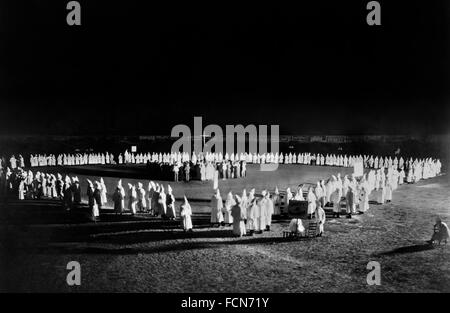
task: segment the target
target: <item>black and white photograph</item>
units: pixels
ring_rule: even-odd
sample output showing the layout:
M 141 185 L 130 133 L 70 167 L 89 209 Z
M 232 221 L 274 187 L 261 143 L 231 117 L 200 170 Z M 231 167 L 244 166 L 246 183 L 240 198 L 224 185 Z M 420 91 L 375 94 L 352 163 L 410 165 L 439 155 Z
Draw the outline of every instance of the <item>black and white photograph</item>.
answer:
M 448 174 L 450 155 L 450 5 L 449 1 L 300 1 L 296 3 L 106 1 L 35 0 L 4 2 L 0 11 L 0 293 L 123 293 L 172 294 L 177 298 L 164 298 L 176 311 L 249 309 L 260 312 L 277 307 L 276 296 L 317 293 L 450 293 L 450 182 Z

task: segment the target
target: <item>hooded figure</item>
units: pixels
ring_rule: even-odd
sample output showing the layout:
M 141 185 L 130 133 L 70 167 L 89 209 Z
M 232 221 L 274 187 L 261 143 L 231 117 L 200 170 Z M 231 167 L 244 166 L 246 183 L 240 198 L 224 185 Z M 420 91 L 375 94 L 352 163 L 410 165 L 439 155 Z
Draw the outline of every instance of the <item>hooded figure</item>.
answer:
M 117 186 L 115 191 L 112 196 L 112 198 L 114 205 L 114 210 L 116 214 L 118 213 L 122 214 L 124 209 L 124 194 L 122 194 L 122 191 L 120 186 Z
M 165 218 L 167 214 L 167 198 L 163 185 L 160 185 L 161 189 L 159 193 L 158 203 L 159 207 L 159 212 L 161 216 Z
M 231 210 L 232 208 L 236 203 L 231 192 L 232 191 L 230 191 L 227 196 L 227 198 L 225 201 L 224 208 L 223 206 L 224 220 L 225 224 L 229 224 L 229 225 L 233 223 L 233 218 L 231 214 Z
M 246 233 L 245 218 L 246 220 L 246 211 L 241 207 L 242 199 L 237 195 L 234 197 L 236 198 L 235 203 L 232 208 L 231 210 L 231 214 L 233 219 L 233 234 L 240 237 L 244 236 Z
M 304 201 L 303 193 L 302 189 L 302 185 L 301 184 L 298 188 L 296 193 L 294 197 L 294 200 L 300 201 Z
M 57 180 L 54 174 L 51 174 L 51 197 L 54 198 L 58 198 L 58 196 L 56 190 L 56 182 Z M 80 203 L 81 201 L 81 188 L 80 190 Z M 79 185 L 79 182 L 78 183 Z
M 315 212 L 317 200 L 316 194 L 313 191 L 313 187 L 310 187 L 308 191 L 307 199 L 308 203 L 308 215 L 310 215 L 310 216 Z
M 102 207 L 101 191 L 102 187 L 100 182 L 96 181 L 95 184 L 94 197 L 96 204 L 97 210 L 96 217 L 100 215 L 100 211 Z
M 377 193 L 377 203 L 380 204 L 384 204 L 385 202 L 386 190 L 385 183 L 382 183 L 380 186 L 380 188 Z
M 274 207 L 274 215 L 280 215 L 281 213 L 281 199 L 279 193 L 278 187 L 276 187 L 272 199 Z
M 102 206 L 107 204 L 107 189 L 104 181 L 102 177 L 100 180 L 100 188 L 101 204 Z
M 153 184 L 153 190 L 152 202 L 153 214 L 154 216 L 158 216 L 161 215 L 162 208 L 159 204 L 160 186 L 157 182 L 154 186 Z
M 272 220 L 272 216 L 274 211 L 274 204 L 272 200 L 271 198 L 270 200 L 270 194 L 268 191 L 264 197 L 266 199 L 264 203 L 265 207 L 264 211 L 265 215 L 265 222 L 266 226 L 265 229 L 266 231 L 270 231 L 271 224 Z
M 156 186 L 155 185 L 153 181 L 150 181 L 148 185 L 147 194 L 147 199 L 148 209 L 151 214 L 153 214 L 154 207 L 153 206 L 153 199 Z
M 342 183 L 342 194 L 345 198 L 346 197 L 350 183 L 350 182 L 347 175 L 345 175 Z
M 77 205 L 81 204 L 81 189 L 78 177 L 75 177 L 72 179 L 73 183 L 72 187 L 73 197 L 73 201 L 75 205 Z
M 438 241 L 439 245 L 442 240 L 446 243 L 449 237 L 449 229 L 446 223 L 442 222 L 440 217 L 436 217 L 436 224 L 434 225 L 432 238 L 428 241 L 431 245 L 432 244 Z
M 57 175 L 57 179 L 55 184 L 56 194 L 58 198 L 62 199 L 63 197 L 63 187 L 64 183 L 63 180 L 62 175 L 58 173 Z
M 261 192 L 263 197 L 258 201 L 257 202 L 257 207 L 255 213 L 255 231 L 256 233 L 260 233 L 266 229 L 266 222 L 265 217 L 266 219 L 266 213 L 265 211 L 267 207 L 266 204 L 267 200 L 266 196 L 267 192 L 265 190 Z
M 317 198 L 317 201 L 320 201 L 322 205 L 324 203 L 322 203 L 324 196 L 324 192 L 320 182 L 317 182 L 317 184 L 315 190 L 314 190 L 316 198 Z
M 171 219 L 175 219 L 176 218 L 175 203 L 175 199 L 173 195 L 171 186 L 169 184 L 168 187 L 168 193 L 166 196 L 166 206 L 167 204 L 166 214 L 167 218 Z
M 141 212 L 145 212 L 147 207 L 145 195 L 146 193 L 141 182 L 138 182 L 138 187 L 136 191 L 137 195 L 137 210 Z
M 52 198 L 53 198 L 53 187 L 52 189 L 53 182 L 53 178 L 51 174 L 47 174 L 46 186 L 47 192 L 46 190 L 47 197 Z
M 25 198 L 25 181 L 22 179 L 21 179 L 18 186 L 18 199 L 20 200 L 24 200 Z
M 337 185 L 337 180 L 336 176 L 332 175 L 332 176 L 328 181 L 326 185 L 326 199 L 327 203 L 331 202 L 331 196 L 333 192 L 334 192 Z
M 192 210 L 190 205 L 185 195 L 184 197 L 184 204 L 181 205 L 180 209 L 180 213 L 182 224 L 184 231 L 192 231 L 193 226 L 192 223 L 191 217 L 192 213 Z
M 70 210 L 72 208 L 73 198 L 72 190 L 71 185 L 71 181 L 69 177 L 67 176 L 66 175 L 65 182 L 65 183 L 63 187 L 63 206 L 66 210 Z
M 286 207 L 288 207 L 291 199 L 293 198 L 293 196 L 290 188 L 288 187 L 286 190 Z
M 385 198 L 386 202 L 391 202 L 392 200 L 393 187 L 390 179 L 386 179 L 385 194 Z
M 212 196 L 211 203 L 211 219 L 210 221 L 212 225 L 216 224 L 220 224 L 224 222 L 224 220 L 222 211 L 223 207 L 223 204 L 219 189 L 217 189 L 215 194 Z
M 366 182 L 364 175 L 360 183 L 359 194 L 359 212 L 362 213 L 366 212 L 369 208 L 369 194 L 370 194 L 369 190 L 369 186 L 368 182 Z
M 324 231 L 324 224 L 326 219 L 326 215 L 324 210 L 320 204 L 320 202 L 317 203 L 319 203 L 317 207 L 316 206 L 315 217 L 316 223 L 318 223 L 319 229 L 319 231 L 318 236 L 322 236 L 322 235 Z
M 342 189 L 337 186 L 338 185 L 336 182 L 334 191 L 331 194 L 330 200 L 333 204 L 333 217 L 335 217 L 340 218 L 341 204 Z
M 249 201 L 246 212 L 246 217 L 247 221 L 246 224 L 247 228 L 249 231 L 249 235 L 253 235 L 255 228 L 256 210 L 258 210 L 258 207 L 256 202 L 256 198 L 251 194 L 252 195 L 251 199 L 247 200 Z
M 136 213 L 137 198 L 137 194 L 135 186 L 128 183 L 129 190 L 128 191 L 128 208 L 131 212 L 132 215 L 135 215 Z
M 94 195 L 94 191 L 95 191 L 93 183 L 88 179 L 87 180 L 88 184 L 87 191 L 88 200 L 88 204 L 91 214 L 91 219 L 94 221 L 96 221 L 97 216 L 99 216 L 98 208 L 96 203 Z
M 241 197 L 241 205 L 242 209 L 246 211 L 248 204 L 248 199 L 246 189 L 244 189 Z
M 125 208 L 125 198 L 126 196 L 125 191 L 122 185 L 122 181 L 121 178 L 118 182 L 117 187 L 119 189 L 121 196 L 121 202 L 117 207 L 118 209 L 121 208 L 122 212 Z
M 356 198 L 356 190 L 355 190 L 353 185 L 350 184 L 347 190 L 346 199 L 346 207 L 347 217 L 350 218 L 352 213 L 355 213 L 356 207 L 355 196 Z

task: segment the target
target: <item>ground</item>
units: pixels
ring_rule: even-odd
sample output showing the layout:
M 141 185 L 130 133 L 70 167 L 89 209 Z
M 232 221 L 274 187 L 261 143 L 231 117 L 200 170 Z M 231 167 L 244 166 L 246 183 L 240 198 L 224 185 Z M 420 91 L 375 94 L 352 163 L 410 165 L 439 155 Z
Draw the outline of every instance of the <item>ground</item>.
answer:
M 392 202 L 384 205 L 372 205 L 368 213 L 350 218 L 333 219 L 328 215 L 323 238 L 293 241 L 282 238 L 282 231 L 288 227 L 289 219 L 274 220 L 272 231 L 251 237 L 233 238 L 229 227 L 211 228 L 207 225 L 206 203 L 194 205 L 194 223 L 196 228 L 193 234 L 184 234 L 178 227 L 178 222 L 163 222 L 147 217 L 116 217 L 107 213 L 98 224 L 64 222 L 13 224 L 2 218 L 0 291 L 71 292 L 85 291 L 140 292 L 450 292 L 450 245 L 432 248 L 424 243 L 430 238 L 435 217 L 438 213 L 447 223 L 450 218 L 450 182 L 447 174 L 412 185 L 403 185 L 396 191 Z M 241 192 L 242 188 L 267 188 L 295 186 L 302 182 L 312 182 L 345 171 L 341 168 L 287 165 L 282 165 L 278 171 L 262 173 L 251 165 L 248 178 L 219 182 L 223 194 L 229 190 Z M 212 193 L 212 183 L 191 182 L 172 184 L 176 197 L 186 196 L 201 199 L 209 199 Z M 82 277 L 81 286 L 69 287 L 66 283 L 68 261 L 78 261 L 81 265 Z M 369 261 L 378 261 L 381 266 L 381 286 L 369 286 L 365 280 L 369 271 L 366 267 Z M 109 190 L 113 189 L 117 178 L 105 178 Z M 48 210 L 56 210 L 55 205 L 48 202 Z

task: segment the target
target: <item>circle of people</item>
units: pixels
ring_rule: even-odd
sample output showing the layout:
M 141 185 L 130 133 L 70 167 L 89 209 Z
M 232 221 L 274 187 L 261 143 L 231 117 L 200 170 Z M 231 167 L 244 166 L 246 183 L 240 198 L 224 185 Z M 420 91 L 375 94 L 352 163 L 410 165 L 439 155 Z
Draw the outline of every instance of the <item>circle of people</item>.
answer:
M 324 207 L 330 204 L 333 208 L 333 216 L 340 217 L 341 205 L 345 199 L 347 218 L 358 212 L 363 213 L 369 209 L 369 197 L 373 191 L 377 191 L 377 202 L 381 204 L 392 200 L 392 192 L 405 182 L 412 183 L 439 175 L 441 170 L 441 162 L 430 158 L 405 162 L 403 158 L 351 157 L 330 155 L 326 157 L 322 155 L 318 164 L 331 165 L 342 164 L 346 165 L 362 159 L 365 165 L 371 169 L 358 180 L 353 175 L 341 177 L 339 173 L 326 181 L 322 180 L 314 187 L 310 187 L 304 198 L 302 185 L 295 194 L 288 187 L 285 196 L 285 202 L 288 206 L 291 200 L 308 201 L 308 215 L 316 215 L 316 221 L 319 225 L 319 234 L 323 234 L 323 225 L 325 221 Z M 239 236 L 251 234 L 270 230 L 272 214 L 280 214 L 281 198 L 277 187 L 272 197 L 266 189 L 262 193 L 262 197 L 258 199 L 253 188 L 248 195 L 243 191 L 242 196 L 228 194 L 224 204 L 217 188 L 211 203 L 211 224 L 233 224 L 233 233 Z M 81 204 L 81 192 L 78 178 L 52 174 L 38 172 L 34 175 L 31 170 L 26 171 L 22 168 L 23 158 L 19 156 L 19 166 L 10 160 L 12 170 L 8 167 L 4 170 L 0 163 L 0 189 L 2 193 L 15 192 L 20 200 L 28 198 L 39 199 L 43 197 L 62 199 L 63 207 L 69 210 L 75 205 Z M 120 179 L 113 194 L 114 212 L 122 214 L 125 209 L 125 199 L 128 199 L 128 210 L 133 214 L 139 211 L 170 219 L 175 219 L 175 200 L 171 188 L 169 184 L 166 193 L 163 185 L 150 181 L 146 192 L 141 182 L 136 185 L 128 184 L 127 196 Z M 107 193 L 105 184 L 102 178 L 94 182 L 88 180 L 87 192 L 88 205 L 95 220 L 100 214 L 100 210 L 107 201 Z M 179 208 L 185 230 L 192 230 L 192 210 L 186 197 L 184 197 L 184 204 Z M 156 154 L 152 157 L 168 161 L 173 155 L 186 159 L 190 155 L 184 154 Z M 103 162 L 101 154 L 88 156 L 85 154 L 82 159 L 98 161 Z M 214 162 L 215 158 L 220 161 L 219 154 L 206 154 L 203 160 Z M 295 224 L 291 222 L 291 228 L 296 226 L 296 231 L 305 231 L 303 227 L 296 218 Z M 132 160 L 134 155 L 126 152 L 125 162 Z M 300 160 L 308 159 L 309 154 L 300 154 Z M 107 153 L 109 162 L 114 162 L 114 157 Z M 289 165 L 291 154 L 287 156 Z M 194 162 L 196 157 L 193 153 Z
M 428 158 L 424 159 L 414 159 L 405 160 L 401 157 L 382 157 L 370 155 L 341 155 L 333 154 L 293 153 L 229 153 L 195 153 L 191 155 L 186 152 L 158 153 L 131 153 L 126 150 L 123 155 L 119 154 L 117 163 L 113 154 L 107 153 L 93 153 L 59 154 L 56 158 L 55 154 L 45 155 L 30 155 L 30 167 L 84 165 L 97 164 L 146 164 L 164 166 L 172 173 L 173 181 L 180 181 L 180 175 L 183 180 L 189 181 L 191 177 L 202 180 L 214 180 L 217 174 L 220 179 L 246 177 L 246 163 L 260 164 L 264 163 L 313 165 L 347 167 L 352 167 L 358 162 L 363 162 L 363 167 L 371 169 L 394 168 L 405 172 L 407 182 L 417 181 L 424 177 L 432 177 L 441 170 L 441 163 L 439 159 Z M 25 160 L 20 154 L 17 158 L 13 155 L 9 160 L 9 167 L 14 170 L 19 167 L 25 168 Z M 0 161 L 0 167 L 5 167 L 6 163 L 4 159 Z

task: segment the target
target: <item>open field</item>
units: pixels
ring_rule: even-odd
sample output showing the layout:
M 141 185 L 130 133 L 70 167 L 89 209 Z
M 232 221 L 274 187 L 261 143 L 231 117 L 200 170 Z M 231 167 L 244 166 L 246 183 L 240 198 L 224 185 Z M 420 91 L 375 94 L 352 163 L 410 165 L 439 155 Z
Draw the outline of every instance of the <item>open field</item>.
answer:
M 126 216 L 118 218 L 106 214 L 100 223 L 61 223 L 25 225 L 9 225 L 3 220 L 1 225 L 0 270 L 0 291 L 73 292 L 82 291 L 143 292 L 432 292 L 450 292 L 450 245 L 430 249 L 424 242 L 430 238 L 436 213 L 447 223 L 450 218 L 450 183 L 448 174 L 411 185 L 404 185 L 394 192 L 393 202 L 383 205 L 372 205 L 368 213 L 351 218 L 327 219 L 324 237 L 307 240 L 291 241 L 282 238 L 282 231 L 286 230 L 289 220 L 279 219 L 274 221 L 272 231 L 251 237 L 233 238 L 229 227 L 211 228 L 207 225 L 208 217 L 203 206 L 194 206 L 194 234 L 184 234 L 178 227 L 178 222 L 162 222 L 152 218 Z M 251 167 L 247 178 L 219 182 L 223 194 L 230 190 L 241 193 L 242 188 L 271 189 L 276 185 L 281 189 L 304 182 L 312 182 L 338 172 L 345 173 L 343 168 L 283 165 L 277 172 L 260 172 Z M 209 199 L 212 193 L 212 183 L 191 182 L 187 183 L 171 183 L 177 198 L 185 194 L 190 198 Z M 73 260 L 80 262 L 82 273 L 81 286 L 69 287 L 66 283 L 67 263 Z M 369 261 L 378 261 L 381 265 L 382 286 L 368 286 L 366 282 L 367 271 L 366 266 Z M 113 191 L 117 178 L 104 177 L 109 191 Z

